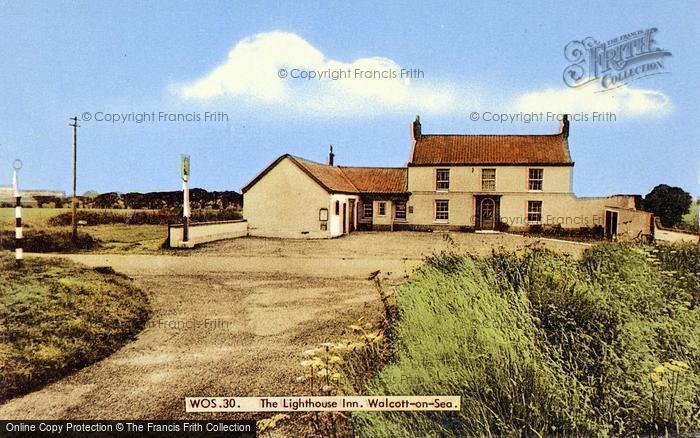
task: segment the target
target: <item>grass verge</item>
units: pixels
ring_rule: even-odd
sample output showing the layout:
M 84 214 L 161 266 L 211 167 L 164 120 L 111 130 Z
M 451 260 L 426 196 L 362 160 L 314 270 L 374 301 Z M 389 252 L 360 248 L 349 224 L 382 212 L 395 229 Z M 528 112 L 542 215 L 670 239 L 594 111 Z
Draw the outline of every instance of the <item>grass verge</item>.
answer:
M 8 256 L 0 257 L 0 401 L 28 392 L 109 355 L 134 337 L 143 327 L 149 316 L 149 307 L 146 295 L 134 287 L 127 278 L 108 269 L 92 269 L 67 261 L 55 259 L 27 259 L 21 269 L 16 269 L 14 260 Z
M 461 395 L 462 403 L 460 412 L 366 412 L 353 414 L 353 423 L 359 436 L 386 437 L 423 436 L 547 436 L 580 435 L 691 434 L 700 430 L 700 289 L 700 250 L 696 245 L 658 246 L 603 244 L 587 250 L 580 261 L 538 249 L 520 256 L 501 252 L 484 259 L 447 253 L 430 258 L 401 288 L 396 296 L 396 317 L 389 335 L 392 340 L 392 359 L 364 388 L 370 395 Z

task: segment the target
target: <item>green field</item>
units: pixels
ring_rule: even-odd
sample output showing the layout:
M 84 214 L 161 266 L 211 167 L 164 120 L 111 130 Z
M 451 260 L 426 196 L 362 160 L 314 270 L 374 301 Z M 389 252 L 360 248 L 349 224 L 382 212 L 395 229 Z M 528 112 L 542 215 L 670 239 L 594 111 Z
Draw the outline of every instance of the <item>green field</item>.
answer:
M 63 260 L 53 259 L 37 259 L 25 260 L 23 268 L 17 271 L 12 257 L 0 255 L 0 328 L 0 397 L 0 404 L 6 398 L 28 392 L 36 387 L 57 379 L 72 371 L 107 356 L 127 342 L 142 328 L 148 318 L 149 308 L 146 295 L 132 285 L 130 281 L 107 268 L 92 269 Z
M 579 260 L 544 251 L 533 251 L 521 256 L 501 252 L 484 259 L 448 253 L 432 257 L 398 290 L 395 316 L 388 334 L 392 342 L 392 359 L 366 387 L 366 393 L 376 395 L 461 395 L 461 411 L 452 413 L 359 412 L 352 415 L 359 436 L 386 437 L 423 436 L 527 436 L 690 435 L 700 432 L 700 249 L 697 245 L 659 246 L 603 244 L 587 250 Z
M 103 252 L 153 252 L 159 250 L 167 235 L 167 225 L 142 225 L 108 224 L 105 225 L 80 226 L 79 233 L 88 235 L 94 239 L 99 240 L 99 245 L 92 250 Z M 53 235 L 58 234 L 64 236 L 71 231 L 69 226 L 51 226 L 47 223 L 49 219 L 62 213 L 70 213 L 70 208 L 23 208 L 22 212 L 25 238 L 31 239 L 40 233 Z M 15 208 L 0 208 L 0 232 L 5 231 L 10 240 L 15 227 Z M 91 212 L 127 215 L 135 212 L 138 210 L 116 209 L 108 210 L 87 210 Z

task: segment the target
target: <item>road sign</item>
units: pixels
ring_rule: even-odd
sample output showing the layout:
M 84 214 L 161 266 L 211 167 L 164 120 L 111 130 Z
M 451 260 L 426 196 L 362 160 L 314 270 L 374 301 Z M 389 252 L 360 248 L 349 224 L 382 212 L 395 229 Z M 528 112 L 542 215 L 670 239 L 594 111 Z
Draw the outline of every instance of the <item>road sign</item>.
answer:
M 182 155 L 181 158 L 181 172 L 182 180 L 186 182 L 189 180 L 190 172 L 190 156 L 188 155 Z

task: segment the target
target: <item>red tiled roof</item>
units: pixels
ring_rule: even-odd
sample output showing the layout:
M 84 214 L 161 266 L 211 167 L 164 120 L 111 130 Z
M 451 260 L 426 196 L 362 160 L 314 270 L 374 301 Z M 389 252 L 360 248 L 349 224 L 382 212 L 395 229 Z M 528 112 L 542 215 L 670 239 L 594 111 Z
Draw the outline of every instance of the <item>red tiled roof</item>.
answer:
M 359 192 L 364 193 L 403 193 L 407 191 L 407 183 L 406 168 L 390 168 L 368 167 L 346 167 L 342 166 L 340 168 L 347 178 L 352 182 Z
M 334 192 L 341 192 L 356 193 L 358 190 L 353 184 L 345 175 L 339 167 L 331 166 L 318 163 L 290 155 L 292 160 L 329 191 Z
M 245 193 L 283 159 L 288 158 L 322 187 L 329 192 L 348 193 L 358 194 L 363 193 L 405 193 L 407 189 L 407 183 L 406 168 L 355 167 L 342 167 L 326 165 L 287 154 L 281 156 L 259 174 L 241 190 Z
M 555 135 L 422 135 L 416 142 L 408 165 L 494 164 L 510 164 L 573 165 L 570 156 L 565 135 L 557 134 Z

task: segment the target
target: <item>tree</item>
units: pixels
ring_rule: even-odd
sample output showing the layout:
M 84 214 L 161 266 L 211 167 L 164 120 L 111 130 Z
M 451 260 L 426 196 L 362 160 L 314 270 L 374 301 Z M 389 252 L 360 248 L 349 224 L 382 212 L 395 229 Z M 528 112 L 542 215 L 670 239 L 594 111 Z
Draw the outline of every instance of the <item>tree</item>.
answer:
M 653 188 L 652 191 L 645 196 L 643 204 L 645 210 L 652 213 L 660 219 L 662 225 L 668 227 L 673 227 L 678 225 L 682 220 L 682 216 L 688 212 L 692 201 L 691 195 L 679 187 L 672 187 L 665 184 L 660 184 Z

